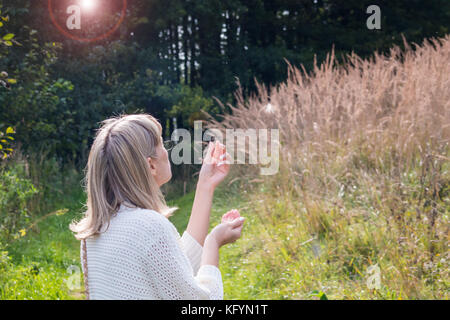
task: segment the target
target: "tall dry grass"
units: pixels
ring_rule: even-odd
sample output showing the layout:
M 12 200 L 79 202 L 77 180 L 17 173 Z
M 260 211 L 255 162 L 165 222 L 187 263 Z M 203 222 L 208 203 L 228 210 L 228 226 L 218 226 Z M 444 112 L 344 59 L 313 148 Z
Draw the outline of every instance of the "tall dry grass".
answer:
M 224 130 L 228 128 L 277 128 L 280 133 L 280 173 L 264 180 L 270 191 L 254 195 L 258 200 L 254 211 L 266 219 L 266 228 L 276 228 L 277 224 L 295 220 L 296 232 L 281 243 L 285 231 L 271 232 L 263 242 L 285 251 L 289 257 L 298 255 L 300 244 L 316 238 L 324 248 L 321 262 L 328 268 L 328 273 L 316 274 L 322 284 L 334 276 L 344 281 L 334 290 L 341 292 L 335 297 L 347 297 L 344 291 L 359 290 L 372 293 L 358 297 L 380 297 L 439 298 L 448 297 L 449 273 L 448 263 L 450 194 L 450 156 L 449 151 L 450 129 L 450 36 L 440 39 L 425 40 L 423 44 L 410 47 L 405 41 L 405 50 L 394 46 L 387 55 L 375 54 L 372 58 L 364 60 L 354 54 L 347 56 L 343 64 L 338 66 L 333 51 L 321 65 L 316 64 L 310 74 L 289 64 L 287 82 L 268 88 L 258 83 L 258 93 L 244 98 L 241 87 L 236 93 L 237 105 L 228 105 L 231 110 L 220 122 L 212 120 L 210 126 Z M 375 263 L 381 266 L 383 288 L 370 292 L 365 284 L 365 270 Z M 283 255 L 260 257 L 283 269 Z M 258 178 L 254 170 L 247 167 L 240 169 L 239 176 Z M 302 288 L 306 290 L 318 285 L 313 278 Z

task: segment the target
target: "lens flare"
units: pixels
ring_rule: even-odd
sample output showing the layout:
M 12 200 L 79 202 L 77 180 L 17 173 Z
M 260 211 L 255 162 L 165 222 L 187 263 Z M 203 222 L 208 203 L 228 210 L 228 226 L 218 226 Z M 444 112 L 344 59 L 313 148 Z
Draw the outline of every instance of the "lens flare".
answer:
M 86 10 L 92 10 L 96 7 L 97 3 L 96 0 L 81 0 L 80 3 L 81 7 Z

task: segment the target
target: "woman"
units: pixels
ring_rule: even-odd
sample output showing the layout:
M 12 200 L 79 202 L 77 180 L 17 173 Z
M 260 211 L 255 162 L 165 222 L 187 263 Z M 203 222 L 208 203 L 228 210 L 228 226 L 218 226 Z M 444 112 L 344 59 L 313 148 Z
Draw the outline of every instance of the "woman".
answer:
M 223 287 L 220 271 L 218 267 L 220 247 L 240 238 L 244 220 L 235 209 L 223 216 L 222 223 L 218 225 L 208 234 L 210 214 L 214 190 L 229 172 L 229 155 L 220 143 L 210 143 L 200 173 L 191 215 L 187 228 L 181 237 L 168 218 L 175 209 L 167 207 L 159 187 L 171 179 L 171 170 L 167 151 L 163 146 L 161 125 L 150 115 L 140 114 L 115 117 L 104 121 L 97 133 L 88 158 L 86 177 L 87 207 L 84 218 L 79 222 L 70 226 L 77 239 L 81 240 L 81 257 L 88 299 L 223 299 Z

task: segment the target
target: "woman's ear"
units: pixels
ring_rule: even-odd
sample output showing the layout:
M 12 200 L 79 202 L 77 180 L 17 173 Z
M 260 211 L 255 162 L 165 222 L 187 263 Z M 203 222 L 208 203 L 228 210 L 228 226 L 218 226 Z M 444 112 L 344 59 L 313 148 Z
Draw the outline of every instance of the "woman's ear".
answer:
M 147 158 L 147 159 L 149 163 L 151 175 L 152 174 L 155 178 L 156 174 L 156 168 L 154 162 L 154 160 L 150 157 Z

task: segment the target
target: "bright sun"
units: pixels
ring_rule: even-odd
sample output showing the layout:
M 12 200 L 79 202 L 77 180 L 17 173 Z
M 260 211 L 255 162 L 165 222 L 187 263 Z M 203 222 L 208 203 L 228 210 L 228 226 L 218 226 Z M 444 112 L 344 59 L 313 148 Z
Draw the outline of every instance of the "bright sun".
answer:
M 83 9 L 90 10 L 94 9 L 96 5 L 97 5 L 96 0 L 81 0 L 80 3 Z

